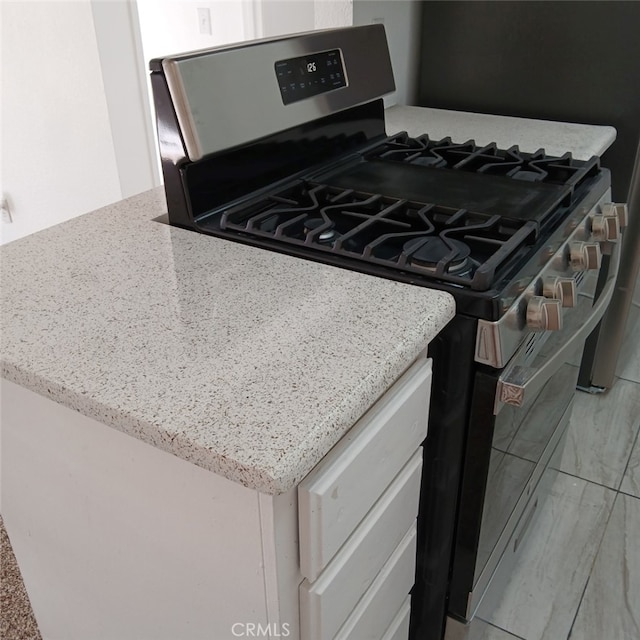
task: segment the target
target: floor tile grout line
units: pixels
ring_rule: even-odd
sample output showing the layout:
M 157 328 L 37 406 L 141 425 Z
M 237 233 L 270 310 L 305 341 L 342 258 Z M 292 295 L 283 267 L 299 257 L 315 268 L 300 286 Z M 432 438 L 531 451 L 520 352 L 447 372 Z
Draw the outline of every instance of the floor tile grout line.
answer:
M 598 550 L 594 556 L 594 560 L 587 579 L 586 581 L 572 620 L 567 637 L 567 640 L 571 640 L 572 633 L 582 605 L 584 598 L 586 592 L 592 577 L 592 573 L 594 564 L 600 549 L 601 543 L 599 544 Z M 607 525 L 608 527 L 608 520 Z
M 592 561 L 587 580 L 586 581 L 572 621 L 569 630 L 567 637 L 567 640 L 571 639 L 572 632 L 583 602 L 585 594 L 592 577 L 594 567 L 602 546 L 603 541 L 609 526 L 616 502 L 620 493 L 618 490 L 613 490 L 615 494 L 609 513 L 607 516 L 606 523 L 603 528 L 601 537 L 597 545 L 597 548 Z
M 619 380 L 623 380 L 623 381 L 638 385 L 640 385 L 640 381 L 631 379 L 630 378 L 626 378 L 620 375 L 616 375 L 616 378 Z
M 620 490 L 605 485 L 598 482 L 569 473 L 560 469 L 555 470 L 569 477 L 581 480 L 597 487 L 599 487 L 615 493 L 614 500 L 618 493 L 626 493 Z
M 499 630 L 507 634 L 517 640 L 527 640 L 511 631 L 493 623 L 489 622 L 478 616 L 478 619 L 485 623 L 487 625 L 491 627 Z
M 640 501 L 640 496 L 632 494 L 627 493 L 626 491 L 620 490 L 621 491 L 617 492 L 625 497 L 635 499 L 639 501 Z
M 587 482 L 596 486 L 610 490 L 616 492 L 616 490 L 603 484 L 583 477 L 563 470 L 557 467 L 551 467 L 556 471 L 574 479 L 578 479 L 582 481 Z
M 569 477 L 581 480 L 588 483 L 598 487 L 606 489 L 615 493 L 619 493 L 619 489 L 612 487 L 606 485 L 600 482 L 597 482 L 591 479 L 580 476 L 573 473 L 568 472 L 556 467 L 552 467 L 557 471 Z

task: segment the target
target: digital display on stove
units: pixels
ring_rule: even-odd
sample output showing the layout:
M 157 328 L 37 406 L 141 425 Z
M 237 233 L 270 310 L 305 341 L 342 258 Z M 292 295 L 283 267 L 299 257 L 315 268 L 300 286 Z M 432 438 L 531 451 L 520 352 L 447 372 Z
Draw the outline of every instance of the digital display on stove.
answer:
M 300 57 L 283 60 L 275 62 L 275 71 L 283 103 L 286 105 L 330 91 L 347 86 L 340 50 L 335 49 Z

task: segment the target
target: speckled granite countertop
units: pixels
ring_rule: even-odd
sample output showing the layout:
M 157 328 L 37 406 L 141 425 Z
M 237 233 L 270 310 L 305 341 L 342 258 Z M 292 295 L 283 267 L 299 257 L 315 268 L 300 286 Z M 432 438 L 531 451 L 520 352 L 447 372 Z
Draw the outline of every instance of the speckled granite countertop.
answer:
M 173 228 L 152 220 L 167 210 L 161 187 L 17 241 L 2 248 L 2 376 L 163 450 L 257 490 L 273 494 L 285 491 L 299 482 L 416 357 L 454 314 L 454 302 L 448 294 L 359 274 Z M 572 150 L 578 158 L 601 153 L 616 137 L 613 129 L 395 106 L 387 114 L 387 132 L 429 133 L 435 137 L 450 135 L 461 142 L 469 138 L 532 150 L 544 145 L 551 154 Z
M 285 491 L 301 480 L 418 355 L 454 314 L 454 300 L 447 294 L 343 270 L 174 228 L 151 220 L 166 211 L 163 190 L 158 188 L 2 247 L 2 375 L 8 379 L 195 464 L 268 494 Z
M 614 127 L 557 122 L 454 111 L 421 107 L 395 106 L 386 110 L 386 131 L 389 136 L 405 130 L 411 135 L 415 136 L 426 133 L 434 140 L 449 136 L 456 142 L 462 143 L 474 138 L 476 143 L 482 145 L 496 142 L 499 147 L 507 148 L 517 144 L 524 152 L 534 152 L 543 147 L 548 155 L 561 155 L 570 150 L 576 159 L 588 159 L 594 155 L 600 156 L 615 141 L 616 131 Z

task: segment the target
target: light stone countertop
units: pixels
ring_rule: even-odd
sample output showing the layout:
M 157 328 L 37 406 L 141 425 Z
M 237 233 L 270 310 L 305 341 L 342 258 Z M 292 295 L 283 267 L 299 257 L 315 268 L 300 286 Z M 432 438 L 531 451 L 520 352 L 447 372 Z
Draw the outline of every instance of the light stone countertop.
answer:
M 276 494 L 296 485 L 415 359 L 454 314 L 454 300 L 449 294 L 369 276 L 191 232 L 152 220 L 167 211 L 161 187 L 2 246 L 2 373 L 3 377 L 190 462 L 265 493 Z
M 521 151 L 532 153 L 543 147 L 547 154 L 559 156 L 570 150 L 576 159 L 586 160 L 595 155 L 600 157 L 616 138 L 616 129 L 608 126 L 567 123 L 437 109 L 432 108 L 397 105 L 386 110 L 386 131 L 389 136 L 405 130 L 413 137 L 426 133 L 435 140 L 450 136 L 454 142 L 463 143 L 473 138 L 478 145 L 485 145 L 495 141 L 500 148 L 508 148 L 514 145 L 519 145 Z
M 453 299 L 448 294 L 360 274 L 206 236 L 161 224 L 152 220 L 166 211 L 163 189 L 157 188 L 2 247 L 2 375 L 10 380 L 172 454 L 269 495 L 285 491 L 297 484 L 409 365 L 455 313 Z M 387 111 L 387 133 L 403 130 L 462 141 L 473 138 L 481 144 L 494 140 L 503 147 L 518 143 L 525 152 L 544 146 L 551 155 L 571 150 L 579 159 L 602 153 L 616 136 L 613 128 L 526 120 L 411 107 L 394 107 Z

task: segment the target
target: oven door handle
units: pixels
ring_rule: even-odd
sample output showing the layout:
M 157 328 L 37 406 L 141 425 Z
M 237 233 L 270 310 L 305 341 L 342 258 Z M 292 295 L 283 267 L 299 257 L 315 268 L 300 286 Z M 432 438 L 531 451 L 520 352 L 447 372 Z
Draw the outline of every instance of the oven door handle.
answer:
M 527 397 L 540 391 L 546 383 L 565 363 L 577 345 L 586 338 L 600 321 L 607 309 L 615 288 L 620 258 L 619 242 L 613 249 L 610 262 L 610 270 L 607 277 L 607 282 L 598 299 L 591 309 L 591 313 L 578 331 L 568 338 L 558 350 L 541 367 L 537 369 L 516 364 L 506 367 L 498 380 L 494 409 L 495 416 L 505 404 L 517 407 L 522 407 Z

